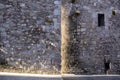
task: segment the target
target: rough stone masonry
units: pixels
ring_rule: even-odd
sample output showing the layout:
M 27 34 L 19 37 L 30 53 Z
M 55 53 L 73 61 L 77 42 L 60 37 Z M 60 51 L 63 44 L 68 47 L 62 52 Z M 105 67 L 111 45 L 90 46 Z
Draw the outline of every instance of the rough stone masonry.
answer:
M 60 38 L 61 40 L 60 31 L 60 22 L 61 4 L 60 0 L 0 0 L 0 67 L 1 67 L 0 71 L 20 72 L 39 73 L 45 73 L 50 74 L 60 73 L 60 64 L 61 60 L 60 53 L 60 45 L 61 43 Z
M 37 73 L 42 74 L 60 74 L 61 71 L 66 74 L 67 73 L 72 74 L 70 73 L 79 74 L 120 74 L 120 27 L 120 22 L 119 24 L 120 18 L 120 0 L 0 0 L 0 71 L 7 72 Z
M 69 73 L 80 74 L 120 74 L 120 22 L 119 24 L 120 18 L 120 1 L 118 0 L 62 0 L 62 22 L 61 20 L 62 33 L 62 73 L 69 74 Z

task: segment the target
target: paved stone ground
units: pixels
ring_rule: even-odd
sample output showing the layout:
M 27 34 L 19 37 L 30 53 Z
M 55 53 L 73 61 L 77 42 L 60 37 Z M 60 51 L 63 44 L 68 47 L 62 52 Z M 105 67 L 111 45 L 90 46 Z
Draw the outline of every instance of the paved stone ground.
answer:
M 63 77 L 63 80 L 120 80 L 120 76 L 114 76 L 110 75 L 112 76 L 79 76 L 73 77 L 71 76 Z
M 63 80 L 120 80 L 120 76 L 118 75 L 64 75 L 62 76 Z
M 7 77 L 9 76 L 0 76 L 0 80 L 62 80 L 62 78 L 51 78 L 39 77 L 23 77 L 13 76 Z

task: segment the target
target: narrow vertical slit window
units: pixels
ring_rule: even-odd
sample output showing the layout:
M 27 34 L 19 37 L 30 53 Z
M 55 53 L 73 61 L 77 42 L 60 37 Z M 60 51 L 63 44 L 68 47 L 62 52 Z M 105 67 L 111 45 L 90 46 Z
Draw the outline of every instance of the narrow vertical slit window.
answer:
M 98 25 L 99 27 L 104 26 L 105 26 L 105 19 L 104 14 L 98 14 Z

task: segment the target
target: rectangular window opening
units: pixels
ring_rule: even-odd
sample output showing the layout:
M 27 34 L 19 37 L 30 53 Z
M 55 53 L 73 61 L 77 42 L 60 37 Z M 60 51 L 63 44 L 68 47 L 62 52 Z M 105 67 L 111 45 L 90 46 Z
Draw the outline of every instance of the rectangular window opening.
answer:
M 105 26 L 105 21 L 104 14 L 98 14 L 98 25 L 99 27 L 104 26 Z
M 71 3 L 75 3 L 76 0 L 71 0 Z

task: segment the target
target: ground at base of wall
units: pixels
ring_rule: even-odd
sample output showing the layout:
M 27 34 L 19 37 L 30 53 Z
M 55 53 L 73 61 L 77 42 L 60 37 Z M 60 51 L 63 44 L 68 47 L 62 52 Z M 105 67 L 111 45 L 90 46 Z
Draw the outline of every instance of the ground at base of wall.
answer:
M 47 75 L 52 74 L 52 75 L 55 74 L 60 74 L 60 72 L 58 72 L 51 70 L 29 70 L 19 69 L 11 67 L 6 67 L 0 66 L 0 72 L 4 72 L 17 73 L 24 73 L 37 74 L 49 74 Z

